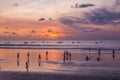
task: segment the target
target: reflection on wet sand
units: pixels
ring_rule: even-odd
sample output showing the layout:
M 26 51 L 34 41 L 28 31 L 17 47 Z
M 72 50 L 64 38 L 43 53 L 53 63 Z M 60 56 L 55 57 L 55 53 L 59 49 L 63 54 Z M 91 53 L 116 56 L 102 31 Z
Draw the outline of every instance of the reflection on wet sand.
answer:
M 107 61 L 111 62 L 112 61 L 118 62 L 120 60 L 120 56 L 119 51 L 115 50 L 109 50 L 109 52 L 110 54 L 102 52 L 105 50 L 100 51 L 98 50 L 95 51 L 91 50 L 90 52 L 87 50 L 85 50 L 89 52 L 87 53 L 88 52 L 84 53 L 77 53 L 75 52 L 80 52 L 80 50 L 76 51 L 78 50 L 29 50 L 31 49 L 27 50 L 22 49 L 18 50 L 20 49 L 13 50 L 15 49 L 12 50 L 6 49 L 6 51 L 0 52 L 0 62 L 1 68 L 3 71 L 6 70 L 11 70 L 28 71 L 26 72 L 30 71 L 34 71 L 35 69 L 35 71 L 39 69 L 42 70 L 43 68 L 43 70 L 47 69 L 46 70 L 50 68 L 57 68 L 58 66 L 58 70 L 62 61 L 62 64 L 66 64 L 70 63 L 71 64 L 77 61 L 78 62 L 84 61 L 88 62 L 87 61 L 91 62 L 98 61 L 96 62 L 103 61 L 101 62 Z M 1 58 L 2 59 L 7 59 L 8 62 L 2 62 Z M 100 53 L 100 55 L 98 54 L 95 53 Z M 17 66 L 15 65 L 16 63 L 17 62 Z M 17 56 L 17 60 L 16 59 Z M 55 63 L 57 64 L 54 64 Z
M 72 58 L 71 53 L 72 52 L 64 51 L 63 56 L 63 60 L 64 64 L 66 61 L 70 61 L 71 63 L 71 58 L 72 60 L 71 56 Z
M 20 56 L 18 51 L 17 56 L 17 66 L 19 66 L 19 58 Z
M 41 54 L 39 54 L 38 57 L 38 64 L 40 67 L 41 63 Z

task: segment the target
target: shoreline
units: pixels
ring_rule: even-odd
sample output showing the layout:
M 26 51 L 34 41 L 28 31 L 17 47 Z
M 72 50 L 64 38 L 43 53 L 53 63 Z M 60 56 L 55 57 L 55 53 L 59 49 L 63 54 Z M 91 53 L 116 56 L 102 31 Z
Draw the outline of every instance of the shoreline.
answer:
M 78 74 L 70 74 L 58 73 L 54 73 L 40 72 L 21 72 L 7 71 L 1 71 L 0 74 L 0 80 L 120 80 L 120 76 L 118 75 L 103 75 L 105 74 L 101 75 L 94 75 L 90 74 L 92 75 Z
M 63 48 L 63 46 L 59 46 L 61 47 L 57 46 L 52 47 L 50 46 L 45 47 L 43 46 L 20 46 L 22 47 L 18 46 L 0 46 L 0 49 L 78 49 L 91 50 L 99 50 L 97 49 L 106 50 L 114 50 L 112 49 L 116 50 L 120 50 L 120 48 L 111 48 L 97 47 L 89 47 L 83 48 L 85 47 L 78 47 L 80 46 L 76 47 L 78 46 L 74 47 L 75 46 L 71 47 L 67 47 Z

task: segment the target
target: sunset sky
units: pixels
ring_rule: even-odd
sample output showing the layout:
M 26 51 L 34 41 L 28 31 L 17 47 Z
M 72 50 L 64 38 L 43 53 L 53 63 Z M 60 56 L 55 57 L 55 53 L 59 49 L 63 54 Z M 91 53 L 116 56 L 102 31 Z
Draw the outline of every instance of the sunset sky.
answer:
M 107 40 L 105 39 L 112 40 L 120 40 L 120 0 L 0 0 L 0 40 L 74 40 L 99 40 L 97 39 L 103 40 Z

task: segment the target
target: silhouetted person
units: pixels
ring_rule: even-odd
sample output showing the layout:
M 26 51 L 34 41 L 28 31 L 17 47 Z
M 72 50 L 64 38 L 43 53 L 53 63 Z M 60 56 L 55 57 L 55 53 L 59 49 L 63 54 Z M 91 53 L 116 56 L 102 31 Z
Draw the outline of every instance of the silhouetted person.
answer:
M 69 59 L 71 63 L 71 53 L 69 53 Z
M 67 50 L 66 55 L 66 60 L 68 61 L 69 58 L 68 57 L 69 54 Z
M 38 64 L 40 67 L 41 63 L 41 54 L 39 54 L 38 59 Z
M 113 50 L 113 55 L 112 56 L 114 61 L 115 57 L 115 50 Z
M 29 67 L 28 63 L 30 62 L 26 62 L 26 67 L 27 73 L 29 71 Z
M 30 55 L 28 51 L 27 55 L 27 59 L 29 63 L 29 57 Z
M 101 60 L 100 57 L 97 57 L 97 61 L 100 61 Z
M 19 60 L 19 53 L 18 51 L 17 57 Z
M 98 50 L 98 54 L 100 57 L 101 53 L 101 49 Z
M 17 54 L 17 66 L 19 66 L 19 51 Z
M 66 55 L 65 51 L 64 50 L 63 56 L 63 60 L 65 63 L 66 58 L 65 54 Z
M 48 51 L 46 51 L 46 62 L 48 59 Z
M 87 57 L 86 55 L 86 61 L 90 60 L 89 59 L 88 55 Z
M 115 50 L 113 48 L 113 54 L 115 54 Z

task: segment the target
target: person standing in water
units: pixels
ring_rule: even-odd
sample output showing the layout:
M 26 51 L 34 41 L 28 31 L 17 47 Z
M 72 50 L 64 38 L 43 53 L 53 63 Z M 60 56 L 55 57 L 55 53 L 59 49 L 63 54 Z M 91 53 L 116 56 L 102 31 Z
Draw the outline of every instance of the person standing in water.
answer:
M 97 58 L 98 63 L 101 59 L 100 57 L 97 57 Z
M 115 57 L 115 50 L 113 48 L 113 55 L 112 56 L 114 61 Z
M 67 50 L 66 55 L 66 60 L 68 61 L 69 58 L 68 57 L 69 54 Z
M 48 51 L 46 51 L 46 62 L 48 59 Z
M 29 63 L 29 56 L 30 56 L 28 51 L 27 55 L 27 59 Z
M 71 51 L 69 54 L 69 59 L 71 63 L 71 58 L 72 60 L 71 55 Z
M 63 56 L 63 60 L 65 63 L 66 58 L 65 54 L 66 56 L 66 52 L 64 50 Z
M 86 55 L 86 61 L 90 60 L 89 59 L 88 55 L 87 57 Z
M 98 54 L 100 57 L 101 53 L 101 49 L 98 50 Z

